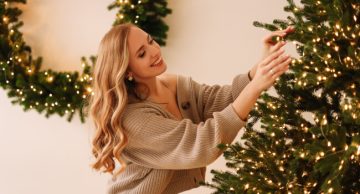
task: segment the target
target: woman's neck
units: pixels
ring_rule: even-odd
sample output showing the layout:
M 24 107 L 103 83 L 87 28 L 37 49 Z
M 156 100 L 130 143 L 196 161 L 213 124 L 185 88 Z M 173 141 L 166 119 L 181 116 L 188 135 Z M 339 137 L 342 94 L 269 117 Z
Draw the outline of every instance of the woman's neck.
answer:
M 174 97 L 174 94 L 166 82 L 162 79 L 157 77 L 155 80 L 157 81 L 152 85 L 148 85 L 150 91 L 147 99 L 155 103 L 164 104 L 168 104 L 170 100 L 170 99 Z
M 143 84 L 147 87 L 147 98 L 148 100 L 156 102 L 157 101 L 164 101 L 164 99 L 168 99 L 169 92 L 171 92 L 168 86 L 162 79 L 158 77 L 154 77 L 154 78 L 142 81 L 140 82 Z M 137 88 L 137 89 L 141 94 L 143 90 L 142 88 Z

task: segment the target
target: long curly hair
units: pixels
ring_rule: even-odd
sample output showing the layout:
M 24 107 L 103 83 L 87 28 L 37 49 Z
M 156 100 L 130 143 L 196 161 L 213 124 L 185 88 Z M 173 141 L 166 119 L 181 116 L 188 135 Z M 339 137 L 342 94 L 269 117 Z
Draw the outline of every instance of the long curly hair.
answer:
M 111 28 L 105 35 L 100 43 L 95 66 L 93 70 L 93 78 L 92 87 L 94 94 L 90 97 L 88 106 L 91 119 L 93 120 L 95 127 L 95 133 L 92 142 L 92 153 L 95 157 L 96 161 L 91 166 L 98 171 L 105 168 L 102 172 L 108 172 L 115 176 L 124 171 L 126 164 L 121 157 L 121 154 L 128 142 L 121 120 L 125 107 L 128 102 L 128 92 L 132 92 L 131 88 L 134 87 L 134 83 L 129 83 L 126 78 L 126 73 L 128 69 L 129 60 L 128 37 L 131 27 L 136 25 L 129 23 L 125 23 Z M 116 172 L 114 172 L 115 166 L 115 159 L 121 164 L 121 168 Z

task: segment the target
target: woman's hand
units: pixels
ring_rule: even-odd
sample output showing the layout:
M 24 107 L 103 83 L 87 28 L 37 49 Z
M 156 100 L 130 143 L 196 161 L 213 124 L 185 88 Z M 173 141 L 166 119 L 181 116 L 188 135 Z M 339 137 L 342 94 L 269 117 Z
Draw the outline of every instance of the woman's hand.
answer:
M 280 48 L 286 43 L 282 42 L 278 42 L 273 48 L 267 57 L 257 64 L 257 70 L 252 80 L 254 86 L 255 85 L 259 91 L 263 91 L 268 89 L 268 88 L 272 86 L 276 79 L 286 71 L 288 70 L 290 62 L 292 60 L 290 56 L 286 54 L 284 54 L 284 49 Z
M 261 60 L 263 60 L 273 52 L 273 51 L 278 49 L 279 48 L 275 48 L 276 43 L 272 41 L 272 37 L 277 36 L 283 37 L 290 33 L 294 32 L 295 31 L 294 27 L 290 26 L 283 30 L 275 31 L 270 34 L 263 39 L 263 43 L 264 45 Z M 257 69 L 257 64 L 250 70 L 250 75 L 252 79 L 256 73 Z
M 241 120 L 246 121 L 250 111 L 253 109 L 254 105 L 261 94 L 263 90 L 267 90 L 271 86 L 272 86 L 276 79 L 283 73 L 288 70 L 291 59 L 289 55 L 285 55 L 282 46 L 286 43 L 282 42 L 278 42 L 278 43 L 274 45 L 274 49 L 272 49 L 270 54 L 264 59 L 257 64 L 257 70 L 252 80 L 242 91 L 232 104 L 233 108 Z
M 288 34 L 291 33 L 295 31 L 294 27 L 290 26 L 283 30 L 275 31 L 270 34 L 263 39 L 264 48 L 263 49 L 262 60 L 264 59 L 271 54 L 274 49 L 275 51 L 275 48 L 273 46 L 277 43 L 272 41 L 272 37 L 277 36 L 282 37 L 282 38 Z

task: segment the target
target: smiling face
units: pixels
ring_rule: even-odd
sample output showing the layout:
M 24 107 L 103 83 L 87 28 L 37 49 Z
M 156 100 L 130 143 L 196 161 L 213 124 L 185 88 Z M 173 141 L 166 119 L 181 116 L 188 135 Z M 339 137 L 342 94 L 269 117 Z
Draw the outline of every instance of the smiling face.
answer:
M 152 39 L 150 35 L 137 27 L 131 27 L 128 38 L 129 56 L 130 56 L 129 61 L 129 67 L 128 74 L 132 76 L 137 82 L 143 82 L 154 77 L 159 75 L 166 70 L 166 65 L 162 58 L 161 53 L 160 47 L 156 41 Z

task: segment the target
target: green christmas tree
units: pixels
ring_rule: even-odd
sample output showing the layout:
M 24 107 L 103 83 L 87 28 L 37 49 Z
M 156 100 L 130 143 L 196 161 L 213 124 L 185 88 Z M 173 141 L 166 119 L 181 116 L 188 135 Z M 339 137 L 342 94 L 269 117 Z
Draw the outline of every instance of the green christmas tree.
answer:
M 296 31 L 284 38 L 288 41 L 294 42 L 300 57 L 292 62 L 289 71 L 281 76 L 274 86 L 277 94 L 271 95 L 265 92 L 261 95 L 250 115 L 243 138 L 244 144 L 238 142 L 231 145 L 221 145 L 227 162 L 228 171 L 211 170 L 214 175 L 213 183 L 205 183 L 205 185 L 215 188 L 217 193 L 342 193 L 346 194 L 355 193 L 360 193 L 360 58 L 360 0 L 301 0 L 301 5 L 296 5 L 292 0 L 288 0 L 288 5 L 283 9 L 292 15 L 283 20 L 274 20 L 272 24 L 254 23 L 255 26 L 262 27 L 272 31 L 284 29 L 289 26 L 294 26 Z M 255 129 L 255 124 L 259 124 L 260 129 Z

